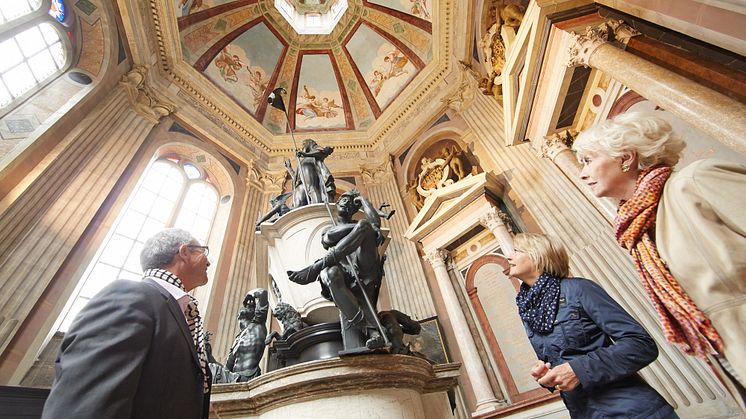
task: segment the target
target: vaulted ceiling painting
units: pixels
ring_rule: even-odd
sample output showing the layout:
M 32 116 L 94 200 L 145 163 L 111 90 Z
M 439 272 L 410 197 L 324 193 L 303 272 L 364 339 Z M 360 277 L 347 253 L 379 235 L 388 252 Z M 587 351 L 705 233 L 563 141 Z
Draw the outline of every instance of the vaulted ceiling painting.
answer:
M 285 97 L 290 125 L 298 132 L 364 130 L 385 113 L 387 108 L 432 60 L 431 0 L 236 0 L 174 0 L 183 58 L 273 134 L 287 133 L 286 116 L 281 112 L 268 106 L 266 98 L 275 87 L 284 87 L 288 93 Z M 337 11 L 339 20 L 329 34 L 299 35 L 278 10 L 276 4 L 306 19 L 317 18 L 310 25 L 324 19 L 323 10 Z

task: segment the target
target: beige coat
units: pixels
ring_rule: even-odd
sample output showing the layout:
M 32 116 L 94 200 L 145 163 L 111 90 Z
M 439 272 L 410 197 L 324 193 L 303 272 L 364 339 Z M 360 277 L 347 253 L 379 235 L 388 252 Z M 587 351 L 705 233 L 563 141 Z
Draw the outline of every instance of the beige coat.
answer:
M 725 346 L 725 356 L 740 376 L 741 383 L 745 385 L 746 377 L 746 166 L 709 159 L 695 162 L 680 171 L 673 174 L 665 186 L 657 213 L 656 241 L 659 252 L 673 275 L 697 305 L 709 318 L 723 339 Z

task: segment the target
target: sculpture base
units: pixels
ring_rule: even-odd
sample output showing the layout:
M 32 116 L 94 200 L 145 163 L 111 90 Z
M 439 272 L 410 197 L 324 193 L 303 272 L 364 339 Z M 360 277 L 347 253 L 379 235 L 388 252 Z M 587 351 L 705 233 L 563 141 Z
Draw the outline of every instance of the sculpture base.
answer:
M 287 340 L 276 340 L 269 350 L 270 357 L 268 361 L 267 370 L 271 371 L 305 362 L 332 358 L 337 357 L 343 346 L 340 323 L 322 323 L 306 327 L 290 335 Z
M 353 357 L 337 358 L 308 362 L 273 371 L 245 383 L 213 385 L 210 417 L 235 417 L 255 419 L 283 419 L 289 417 L 301 419 L 340 417 L 383 417 L 393 419 L 450 419 L 454 417 L 448 400 L 447 391 L 456 385 L 460 364 L 432 365 L 422 359 L 401 355 L 363 355 Z

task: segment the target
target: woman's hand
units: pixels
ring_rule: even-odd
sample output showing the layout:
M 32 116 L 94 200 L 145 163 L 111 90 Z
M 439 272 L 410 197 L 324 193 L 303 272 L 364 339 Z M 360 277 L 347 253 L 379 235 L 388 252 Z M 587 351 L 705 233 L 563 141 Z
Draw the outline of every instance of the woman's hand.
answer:
M 564 363 L 553 368 L 549 368 L 548 371 L 544 371 L 543 376 L 536 381 L 541 385 L 547 387 L 553 387 L 561 391 L 570 391 L 577 387 L 580 383 L 572 368 L 569 363 Z M 533 376 L 534 369 L 532 369 L 532 374 Z M 549 365 L 548 362 L 545 367 Z
M 536 381 L 542 378 L 551 368 L 551 364 L 547 362 L 544 362 L 538 359 L 531 370 L 531 374 Z

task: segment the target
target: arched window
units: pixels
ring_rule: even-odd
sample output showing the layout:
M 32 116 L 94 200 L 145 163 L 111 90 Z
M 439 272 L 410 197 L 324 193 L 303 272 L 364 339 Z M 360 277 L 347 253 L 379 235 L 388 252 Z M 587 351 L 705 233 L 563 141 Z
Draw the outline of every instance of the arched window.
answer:
M 219 193 L 212 184 L 208 175 L 196 165 L 178 157 L 158 158 L 146 171 L 136 188 L 129 198 L 106 238 L 86 270 L 81 280 L 58 320 L 55 330 L 65 332 L 81 308 L 101 289 L 116 279 L 140 280 L 142 271 L 138 257 L 146 239 L 164 228 L 177 227 L 190 231 L 198 241 L 204 244 L 208 242 L 218 206 Z M 217 254 L 211 254 L 211 261 L 216 263 Z
M 72 46 L 65 27 L 72 19 L 63 0 L 14 0 L 12 1 L 0 1 L 0 62 L 0 117 L 10 111 L 14 106 L 30 96 L 66 70 L 70 66 Z

